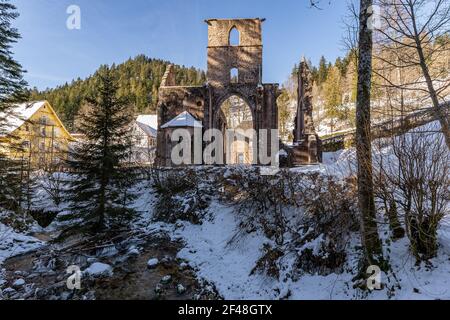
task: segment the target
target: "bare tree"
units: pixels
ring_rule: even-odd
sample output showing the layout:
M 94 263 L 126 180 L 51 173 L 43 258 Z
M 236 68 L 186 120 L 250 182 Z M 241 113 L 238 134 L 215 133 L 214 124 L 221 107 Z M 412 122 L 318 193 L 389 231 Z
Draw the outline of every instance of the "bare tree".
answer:
M 382 254 L 382 245 L 378 233 L 374 195 L 372 164 L 371 123 L 371 103 L 372 69 L 373 31 L 370 27 L 370 23 L 373 13 L 373 0 L 360 0 L 358 13 L 355 5 L 350 4 L 350 18 L 346 28 L 348 33 L 344 40 L 344 44 L 349 48 L 356 48 L 358 63 L 358 76 L 356 110 L 356 142 L 358 169 L 358 199 L 361 216 L 361 230 L 362 242 L 365 249 L 366 257 L 366 263 L 371 264 L 378 264 L 383 261 Z M 319 0 L 311 0 L 311 6 L 318 8 Z
M 347 3 L 347 13 L 343 20 L 344 34 L 342 40 L 343 51 L 349 52 L 356 51 L 358 47 L 359 38 L 359 8 L 354 0 L 349 0 Z M 355 54 L 354 56 L 357 64 L 357 54 Z
M 64 194 L 65 189 L 64 188 L 67 182 L 65 180 L 65 174 L 61 172 L 55 171 L 51 172 L 43 171 L 38 172 L 40 182 L 40 186 L 49 196 L 58 208 L 63 200 Z
M 358 166 L 358 197 L 361 214 L 361 228 L 362 240 L 366 253 L 366 259 L 368 264 L 376 264 L 382 261 L 382 246 L 379 238 L 376 217 L 376 212 L 374 196 L 372 165 L 371 122 L 371 91 L 372 69 L 372 31 L 369 27 L 369 23 L 372 14 L 371 11 L 373 4 L 373 0 L 360 0 L 358 56 L 358 77 L 356 111 L 356 146 Z
M 321 10 L 320 6 L 319 8 L 319 2 L 320 4 L 321 0 L 309 0 L 310 4 L 311 9 L 312 8 L 315 8 Z
M 447 148 L 442 134 L 433 131 L 434 123 L 414 129 L 406 134 L 388 139 L 385 147 L 390 148 L 393 152 L 379 152 L 375 161 L 375 169 L 377 173 L 377 198 L 384 202 L 389 219 L 394 219 L 390 223 L 395 238 L 402 234 L 398 217 L 403 217 L 407 235 L 410 240 L 412 252 L 418 261 L 431 259 L 436 256 L 438 246 L 437 237 L 437 232 L 440 222 L 444 216 L 449 205 L 450 197 L 449 183 L 450 153 Z
M 448 61 L 448 56 L 450 52 L 449 36 L 450 28 L 450 0 L 378 0 L 381 9 L 381 19 L 382 25 L 378 32 L 380 36 L 377 40 L 377 58 L 383 67 L 375 72 L 385 81 L 388 87 L 397 89 L 401 92 L 400 105 L 403 111 L 404 94 L 410 93 L 417 100 L 426 99 L 431 102 L 434 115 L 440 122 L 447 146 L 450 148 L 450 125 L 448 113 L 446 109 L 446 97 L 449 93 L 450 85 L 449 68 L 448 63 L 442 67 L 442 61 Z M 422 93 L 423 97 L 416 97 Z M 396 73 L 394 77 L 388 76 Z

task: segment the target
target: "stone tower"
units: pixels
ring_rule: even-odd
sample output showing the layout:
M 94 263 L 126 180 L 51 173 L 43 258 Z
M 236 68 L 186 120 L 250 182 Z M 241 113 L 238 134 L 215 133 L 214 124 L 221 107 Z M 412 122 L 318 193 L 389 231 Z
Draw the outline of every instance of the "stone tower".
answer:
M 208 25 L 208 43 L 207 54 L 208 58 L 207 65 L 207 79 L 211 85 L 226 85 L 230 83 L 230 70 L 237 69 L 238 73 L 238 82 L 241 83 L 257 85 L 261 83 L 262 65 L 262 24 L 265 19 L 248 19 L 226 20 L 211 19 L 206 21 Z M 234 45 L 230 43 L 230 37 L 232 32 L 238 32 L 239 36 L 239 43 Z

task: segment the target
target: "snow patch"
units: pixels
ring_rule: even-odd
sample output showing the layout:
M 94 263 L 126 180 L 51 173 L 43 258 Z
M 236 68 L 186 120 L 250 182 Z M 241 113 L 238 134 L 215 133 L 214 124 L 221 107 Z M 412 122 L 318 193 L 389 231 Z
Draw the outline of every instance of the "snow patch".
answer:
M 159 261 L 157 258 L 153 258 L 149 260 L 148 260 L 147 264 L 148 268 L 154 268 L 158 265 Z
M 261 246 L 266 240 L 261 234 L 248 234 L 235 241 L 231 241 L 238 230 L 238 223 L 232 209 L 213 201 L 210 208 L 211 212 L 215 213 L 212 221 L 206 221 L 201 225 L 186 224 L 184 228 L 176 231 L 174 236 L 182 236 L 186 242 L 186 246 L 178 254 L 178 258 L 188 260 L 190 265 L 198 270 L 197 274 L 208 281 L 213 282 L 220 294 L 226 299 L 238 300 L 275 298 L 277 295 L 274 289 L 276 282 L 269 278 L 259 275 L 249 275 L 262 255 Z
M 19 233 L 8 227 L 0 223 L 0 265 L 7 259 L 13 256 L 25 253 L 39 248 L 45 243 L 31 236 L 29 236 Z
M 94 263 L 88 268 L 82 272 L 86 275 L 95 277 L 100 276 L 112 276 L 113 274 L 112 268 L 110 265 L 102 263 L 98 262 Z

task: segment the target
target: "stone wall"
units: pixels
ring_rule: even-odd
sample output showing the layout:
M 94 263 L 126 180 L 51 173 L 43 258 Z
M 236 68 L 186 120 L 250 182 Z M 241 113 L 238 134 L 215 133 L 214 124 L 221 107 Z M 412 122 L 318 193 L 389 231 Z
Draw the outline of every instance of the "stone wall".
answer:
M 222 84 L 230 82 L 230 70 L 237 67 L 239 74 L 239 82 L 256 84 L 260 82 L 260 75 L 262 71 L 262 41 L 261 28 L 262 20 L 258 19 L 239 19 L 235 20 L 207 20 L 208 26 L 208 70 L 207 75 L 208 81 L 212 84 Z M 229 45 L 230 32 L 234 29 L 238 30 L 240 35 L 240 42 L 238 46 L 233 46 Z
M 223 130 L 223 117 L 221 117 L 221 106 L 228 98 L 235 95 L 246 101 L 252 112 L 254 130 L 267 129 L 278 129 L 278 108 L 276 102 L 279 93 L 278 84 L 261 84 L 262 64 L 262 38 L 261 31 L 262 19 L 238 19 L 224 20 L 212 19 L 206 21 L 208 25 L 208 59 L 207 82 L 204 86 L 189 87 L 176 85 L 173 67 L 169 66 L 165 74 L 159 91 L 158 114 L 158 122 L 160 127 L 181 113 L 187 111 L 203 123 L 203 131 L 212 128 Z M 158 132 L 158 143 L 157 152 L 160 164 L 166 165 L 168 149 L 171 145 L 163 131 L 159 127 Z M 236 46 L 229 45 L 230 32 L 234 27 L 240 32 L 240 43 Z M 237 68 L 239 72 L 239 81 L 231 84 L 230 73 L 231 68 Z

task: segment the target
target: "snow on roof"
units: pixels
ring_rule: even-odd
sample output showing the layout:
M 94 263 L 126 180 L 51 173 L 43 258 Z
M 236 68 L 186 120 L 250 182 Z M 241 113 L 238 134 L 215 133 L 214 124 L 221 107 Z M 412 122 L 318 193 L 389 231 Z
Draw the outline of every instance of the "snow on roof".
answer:
M 173 119 L 162 126 L 161 127 L 161 128 L 182 127 L 188 127 L 201 128 L 203 127 L 202 123 L 194 118 L 189 112 L 185 111 Z
M 139 115 L 136 120 L 136 123 L 140 129 L 150 136 L 155 137 L 157 136 L 158 120 L 158 119 L 157 115 Z
M 8 112 L 4 113 L 0 113 L 0 118 L 7 119 L 2 133 L 10 134 L 15 130 L 21 126 L 35 114 L 39 109 L 45 105 L 46 101 L 39 101 L 37 102 L 31 102 L 14 105 Z

